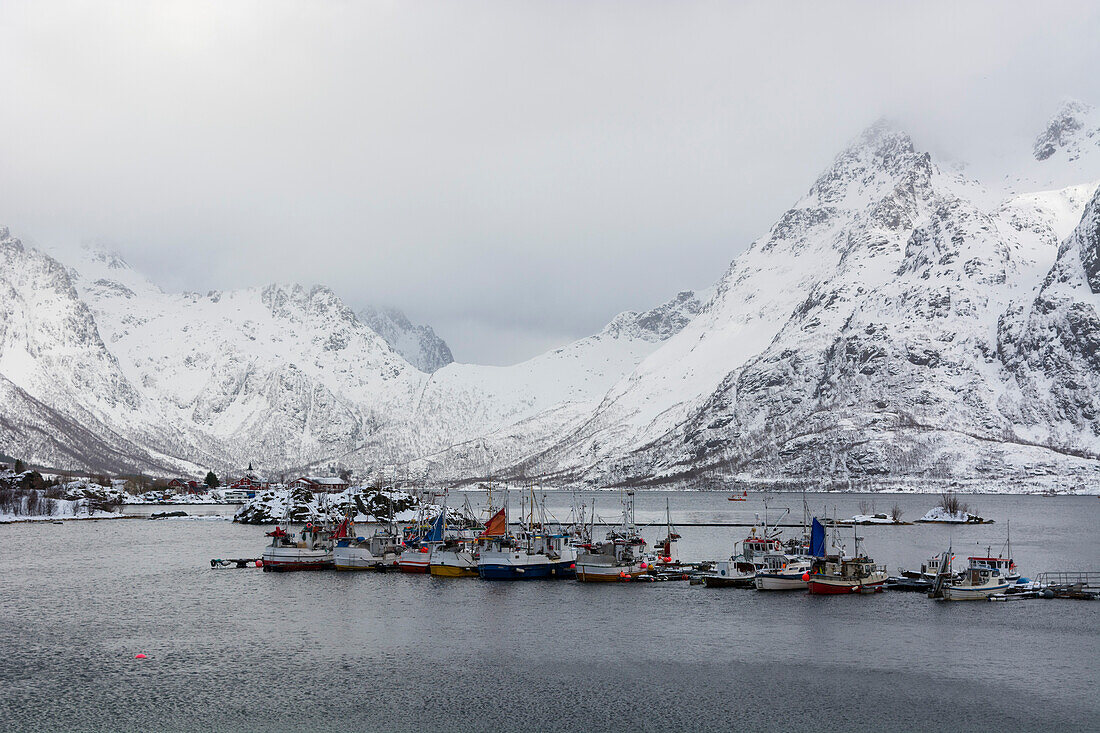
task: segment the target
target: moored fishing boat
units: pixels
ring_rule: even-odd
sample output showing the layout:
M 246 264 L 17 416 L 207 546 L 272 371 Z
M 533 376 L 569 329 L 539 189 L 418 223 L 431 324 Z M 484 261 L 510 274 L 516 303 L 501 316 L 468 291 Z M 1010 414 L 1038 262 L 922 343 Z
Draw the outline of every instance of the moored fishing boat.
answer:
M 553 578 L 573 578 L 575 574 L 577 552 L 567 542 L 567 536 L 559 533 L 553 534 L 538 531 L 532 532 L 522 531 L 514 535 L 491 539 L 481 550 L 478 561 L 478 573 L 481 578 L 493 580 L 523 580 Z
M 403 573 L 426 574 L 430 569 L 430 561 L 432 550 L 443 543 L 444 526 L 447 509 L 443 508 L 431 524 L 426 534 L 418 534 L 423 532 L 423 524 L 418 522 L 414 531 L 408 531 L 405 542 L 406 548 L 397 558 L 395 562 L 396 569 Z
M 724 561 L 717 562 L 714 571 L 703 576 L 703 584 L 707 587 L 737 587 L 748 588 L 754 586 L 757 572 L 763 569 L 764 557 L 770 554 L 781 554 L 782 545 L 778 537 L 757 536 L 755 526 L 749 537 L 740 543 L 741 552 Z
M 522 512 L 525 528 L 513 534 L 507 532 L 507 503 L 488 523 L 480 538 L 483 542 L 478 560 L 478 572 L 481 579 L 500 580 L 516 580 L 573 578 L 575 574 L 577 552 L 570 542 L 570 537 L 561 531 L 556 522 L 551 522 L 544 506 L 539 503 L 532 488 L 530 499 L 530 514 Z
M 380 570 L 396 561 L 401 547 L 397 543 L 398 539 L 386 533 L 380 532 L 368 537 L 350 537 L 338 539 L 333 550 L 334 567 L 338 570 Z
M 433 547 L 429 559 L 429 571 L 431 575 L 441 577 L 478 577 L 478 571 L 479 549 L 475 541 L 467 539 L 449 539 L 440 545 Z
M 597 543 L 590 542 L 574 546 L 581 550 L 576 557 L 576 579 L 582 582 L 620 582 L 635 579 L 648 572 L 653 560 L 645 555 L 645 540 L 638 534 L 634 518 L 634 491 L 621 492 L 622 515 L 620 525 L 607 534 L 605 541 Z
M 754 584 L 757 590 L 806 590 L 808 583 L 808 575 L 812 569 L 812 563 L 804 559 L 783 554 L 769 554 L 764 556 L 762 566 L 757 572 L 754 578 Z
M 861 538 L 854 534 L 855 548 L 853 557 L 845 556 L 843 546 L 837 545 L 834 533 L 833 552 L 829 553 L 825 551 L 824 527 L 814 518 L 811 531 L 811 553 L 814 557 L 813 569 L 809 575 L 807 588 L 811 594 L 869 594 L 883 591 L 887 575 L 884 567 L 877 564 L 861 550 Z
M 956 582 L 944 585 L 940 597 L 944 600 L 951 601 L 984 600 L 995 594 L 1004 592 L 1009 588 L 1010 582 L 1006 577 L 1002 576 L 999 569 L 988 567 L 982 564 L 976 565 L 972 562 L 969 568 Z
M 279 526 L 265 535 L 271 538 L 271 543 L 265 547 L 261 557 L 264 571 L 287 571 L 327 569 L 333 567 L 333 546 L 332 531 L 310 521 L 303 528 L 297 538 Z

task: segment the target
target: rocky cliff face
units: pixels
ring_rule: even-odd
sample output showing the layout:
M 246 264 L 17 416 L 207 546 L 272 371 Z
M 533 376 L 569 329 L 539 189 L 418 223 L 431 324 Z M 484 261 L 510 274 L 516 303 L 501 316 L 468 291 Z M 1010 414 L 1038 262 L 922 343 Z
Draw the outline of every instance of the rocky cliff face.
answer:
M 1083 456 L 1100 455 L 1100 189 L 1096 190 L 1077 227 L 1059 248 L 1057 259 L 1034 298 L 1025 308 L 1007 313 L 1000 323 L 999 354 L 1020 397 L 1005 404 L 1020 430 L 1032 440 Z
M 424 372 L 431 373 L 453 362 L 454 358 L 449 347 L 443 339 L 439 337 L 431 327 L 426 325 L 414 325 L 401 310 L 393 308 L 381 308 L 369 307 L 359 311 L 358 317 L 369 328 L 383 338 L 390 347 L 416 368 Z
M 1100 147 L 1100 125 L 1092 118 L 1094 111 L 1091 106 L 1074 100 L 1065 103 L 1050 121 L 1046 129 L 1039 134 L 1033 145 L 1033 155 L 1037 161 L 1044 161 L 1058 153 L 1072 160 L 1088 153 L 1090 148 Z

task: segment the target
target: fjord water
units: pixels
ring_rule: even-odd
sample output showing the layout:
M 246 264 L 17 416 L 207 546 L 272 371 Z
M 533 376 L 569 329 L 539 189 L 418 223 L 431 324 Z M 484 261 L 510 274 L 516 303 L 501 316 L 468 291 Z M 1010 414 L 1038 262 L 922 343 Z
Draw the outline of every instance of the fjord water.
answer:
M 130 520 L 0 525 L 0 651 L 0 730 L 105 730 L 708 730 L 750 727 L 765 730 L 1092 730 L 1100 713 L 1095 687 L 1098 676 L 1100 603 L 1032 600 L 1014 603 L 939 604 L 917 594 L 834 597 L 707 588 L 680 583 L 589 585 L 566 581 L 521 583 L 333 572 L 282 574 L 208 567 L 213 557 L 258 557 L 265 529 L 217 520 Z M 1100 569 L 1100 501 L 1095 497 L 966 496 L 995 525 L 860 527 L 868 550 L 878 562 L 912 567 L 951 544 L 960 558 L 1002 543 L 1010 519 L 1014 554 L 1024 575 L 1055 569 Z M 642 492 L 637 499 L 639 522 L 663 521 L 666 496 L 670 499 L 685 559 L 724 558 L 748 530 L 742 527 L 695 527 L 686 523 L 747 521 L 764 510 L 758 497 L 734 505 L 719 492 Z M 935 496 L 809 495 L 810 509 L 851 516 L 863 499 L 885 512 L 896 500 L 912 520 L 936 503 Z M 800 520 L 801 495 L 777 494 L 769 506 L 773 519 L 786 506 Z M 610 520 L 617 514 L 617 494 L 596 494 L 597 513 Z M 568 514 L 569 494 L 549 493 L 548 504 L 560 518 Z M 184 507 L 190 513 L 226 514 L 228 507 Z M 664 530 L 653 526 L 643 532 L 652 543 Z

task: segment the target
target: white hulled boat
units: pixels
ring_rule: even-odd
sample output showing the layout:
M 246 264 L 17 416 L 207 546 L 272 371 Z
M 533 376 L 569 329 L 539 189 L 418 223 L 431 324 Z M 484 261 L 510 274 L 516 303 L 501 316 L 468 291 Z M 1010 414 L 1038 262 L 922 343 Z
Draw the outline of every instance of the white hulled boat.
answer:
M 271 543 L 264 548 L 262 558 L 264 571 L 284 571 L 325 569 L 333 567 L 333 544 L 332 531 L 311 522 L 305 525 L 297 537 L 278 526 L 265 536 L 271 537 Z
M 983 564 L 975 565 L 972 561 L 970 566 L 956 582 L 942 586 L 942 599 L 949 601 L 984 600 L 997 593 L 1002 593 L 1010 587 L 1010 582 L 1006 577 L 1002 576 L 999 569 L 989 567 Z
M 756 530 L 754 526 L 749 537 L 740 543 L 741 552 L 724 561 L 720 561 L 716 563 L 714 572 L 704 576 L 703 584 L 708 587 L 741 587 L 746 588 L 754 586 L 756 574 L 764 568 L 764 557 L 775 554 L 782 554 L 782 544 L 777 537 L 756 536 Z
M 645 540 L 638 534 L 634 518 L 634 491 L 621 492 L 622 515 L 620 526 L 609 532 L 604 542 L 575 545 L 581 550 L 576 559 L 576 579 L 583 582 L 618 582 L 631 580 L 648 572 L 653 560 L 645 554 Z
M 763 557 L 762 566 L 757 572 L 754 578 L 754 584 L 757 590 L 805 590 L 808 584 L 809 574 L 812 569 L 812 563 L 805 559 L 784 554 L 768 554 Z

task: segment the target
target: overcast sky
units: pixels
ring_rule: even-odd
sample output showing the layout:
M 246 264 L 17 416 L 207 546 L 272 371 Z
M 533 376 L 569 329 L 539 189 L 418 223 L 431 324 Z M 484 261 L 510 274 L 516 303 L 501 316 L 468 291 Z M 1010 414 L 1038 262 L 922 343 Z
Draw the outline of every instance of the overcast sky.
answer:
M 597 330 L 621 309 L 647 309 L 684 289 L 709 287 L 735 257 L 801 195 L 849 138 L 883 114 L 899 121 L 925 146 L 963 158 L 1001 147 L 1026 146 L 1065 96 L 1100 104 L 1100 3 L 825 3 L 377 2 L 16 2 L 0 4 L 0 223 L 32 245 L 95 242 L 116 250 L 166 289 L 210 290 L 284 281 L 329 284 L 351 304 L 392 304 L 436 328 L 463 362 L 511 363 Z

